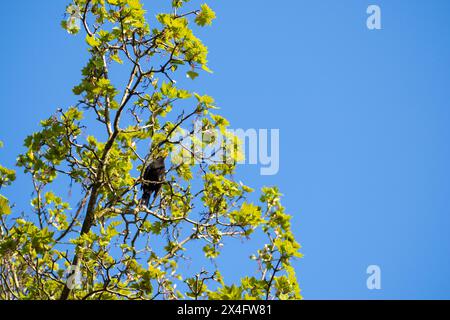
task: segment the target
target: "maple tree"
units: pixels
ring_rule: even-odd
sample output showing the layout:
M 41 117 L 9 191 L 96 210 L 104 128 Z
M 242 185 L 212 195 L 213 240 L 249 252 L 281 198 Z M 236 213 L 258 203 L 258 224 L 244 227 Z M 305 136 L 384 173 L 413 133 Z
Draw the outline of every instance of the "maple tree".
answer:
M 301 299 L 300 290 L 291 260 L 302 256 L 291 229 L 290 218 L 280 201 L 281 194 L 276 187 L 263 187 L 257 204 L 249 200 L 254 190 L 233 179 L 237 161 L 242 157 L 236 137 L 227 132 L 228 121 L 217 113 L 214 98 L 178 87 L 175 80 L 181 75 L 196 79 L 203 72 L 211 72 L 207 65 L 207 47 L 195 36 L 192 26 L 210 26 L 215 17 L 214 11 L 205 3 L 195 10 L 185 10 L 188 0 L 172 0 L 170 12 L 157 14 L 155 24 L 150 27 L 141 0 L 78 0 L 67 7 L 67 18 L 61 24 L 71 34 L 85 34 L 90 57 L 82 72 L 82 80 L 73 90 L 80 100 L 76 105 L 61 109 L 41 123 L 41 129 L 25 139 L 26 152 L 19 156 L 17 163 L 31 178 L 34 188 L 31 211 L 23 215 L 14 212 L 13 202 L 0 194 L 0 298 L 8 299 Z M 206 259 L 216 259 L 224 248 L 226 238 L 250 239 L 255 232 L 262 232 L 267 240 L 248 262 L 255 264 L 255 273 L 242 278 L 239 283 L 229 285 L 216 266 L 205 268 L 192 275 L 180 269 L 180 259 L 189 254 L 186 246 L 192 242 L 202 251 Z M 216 130 L 228 138 L 220 147 L 227 150 L 227 161 L 219 162 L 197 161 L 199 156 L 193 149 L 179 147 L 186 138 L 194 138 L 197 132 L 181 129 L 200 121 L 202 131 Z M 160 193 L 146 206 L 139 201 L 144 170 L 151 160 L 163 154 L 170 163 Z M 74 191 L 80 191 L 78 203 L 70 203 L 54 191 L 59 180 L 69 181 Z M 14 188 L 15 171 L 0 166 L 0 188 Z M 121 87 L 111 74 L 118 67 L 129 71 Z M 72 267 L 78 277 L 76 286 L 69 285 L 67 270 Z M 202 148 L 215 141 L 210 140 L 198 142 Z

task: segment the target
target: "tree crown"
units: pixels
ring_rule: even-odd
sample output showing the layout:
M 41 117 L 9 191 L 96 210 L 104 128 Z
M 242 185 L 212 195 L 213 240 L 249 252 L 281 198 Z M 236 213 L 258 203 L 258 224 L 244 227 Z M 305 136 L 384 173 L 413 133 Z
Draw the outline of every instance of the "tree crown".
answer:
M 212 72 L 207 65 L 208 49 L 194 33 L 193 28 L 209 26 L 216 17 L 214 11 L 206 4 L 190 10 L 189 0 L 172 0 L 170 12 L 157 14 L 154 23 L 148 23 L 142 3 L 138 0 L 77 0 L 68 7 L 62 27 L 72 34 L 85 33 L 90 57 L 82 72 L 82 80 L 72 91 L 78 98 L 77 104 L 58 111 L 40 124 L 42 128 L 25 139 L 26 152 L 19 156 L 17 165 L 30 175 L 35 190 L 32 202 L 32 211 L 20 216 L 12 212 L 10 202 L 0 194 L 0 268 L 3 276 L 0 282 L 0 297 L 10 299 L 176 299 L 189 297 L 195 299 L 301 299 L 292 259 L 302 256 L 291 229 L 290 218 L 280 201 L 281 195 L 276 187 L 263 187 L 257 205 L 251 201 L 253 189 L 234 179 L 236 164 L 242 157 L 238 139 L 227 130 L 228 121 L 215 112 L 217 108 L 212 97 L 177 87 L 176 78 L 182 75 L 194 80 L 204 72 Z M 256 273 L 243 277 L 239 284 L 228 285 L 213 261 L 219 256 L 227 238 L 249 239 L 256 231 L 268 239 L 250 259 L 255 262 Z M 161 156 L 166 158 L 167 170 L 161 193 L 146 207 L 139 200 L 144 171 L 151 161 Z M 188 248 L 201 248 L 205 258 L 205 267 L 192 275 L 179 265 L 189 255 Z M 72 192 L 79 195 L 78 203 L 69 203 L 57 189 L 57 181 L 70 184 Z M 15 172 L 0 166 L 0 190 L 14 182 Z M 127 78 L 118 82 L 112 75 L 117 67 L 129 71 Z M 72 268 L 79 277 L 75 279 L 65 271 Z M 224 137 L 216 150 L 218 134 L 212 132 L 219 133 Z M 199 139 L 206 131 L 209 139 Z M 217 161 L 217 152 L 224 155 Z

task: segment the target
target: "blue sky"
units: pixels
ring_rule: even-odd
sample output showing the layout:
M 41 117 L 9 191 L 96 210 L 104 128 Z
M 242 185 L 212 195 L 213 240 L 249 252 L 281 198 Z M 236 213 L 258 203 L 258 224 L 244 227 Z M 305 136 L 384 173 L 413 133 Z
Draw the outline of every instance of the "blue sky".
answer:
M 210 65 L 215 74 L 198 79 L 194 85 L 215 98 L 234 128 L 279 128 L 281 137 L 280 172 L 274 176 L 260 176 L 258 166 L 245 166 L 239 169 L 239 177 L 251 186 L 278 185 L 284 194 L 284 204 L 294 217 L 293 225 L 305 257 L 295 263 L 304 297 L 308 299 L 347 299 L 450 298 L 450 145 L 448 141 L 450 134 L 450 24 L 447 15 L 450 10 L 450 2 L 446 0 L 401 0 L 393 1 L 337 0 L 213 1 L 209 4 L 219 15 L 213 26 L 199 33 L 210 50 Z M 3 42 L 0 57 L 0 86 L 2 101 L 0 121 L 0 139 L 6 143 L 0 154 L 0 163 L 12 167 L 26 135 L 38 129 L 39 120 L 47 117 L 58 107 L 68 107 L 76 101 L 70 90 L 80 80 L 80 71 L 87 57 L 82 37 L 73 38 L 59 27 L 66 1 L 28 1 L 4 2 L 0 27 Z M 30 198 L 31 188 L 29 178 L 19 174 L 18 181 L 8 194 L 12 200 L 26 207 Z M 372 292 L 366 288 L 366 267 L 374 263 L 382 268 L 382 290 Z M 382 31 L 369 31 L 366 27 L 366 8 L 371 4 L 380 5 L 382 12 Z M 232 251 L 221 259 L 227 276 L 241 266 Z M 145 7 L 150 8 L 153 1 L 145 0 Z

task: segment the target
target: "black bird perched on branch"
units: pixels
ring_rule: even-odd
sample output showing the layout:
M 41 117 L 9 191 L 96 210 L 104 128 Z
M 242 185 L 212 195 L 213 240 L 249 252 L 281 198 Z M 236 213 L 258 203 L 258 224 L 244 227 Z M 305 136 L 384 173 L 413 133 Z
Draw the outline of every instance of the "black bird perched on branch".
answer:
M 161 156 L 155 160 L 150 163 L 145 170 L 143 177 L 144 181 L 141 186 L 141 188 L 143 191 L 141 202 L 142 205 L 148 206 L 151 197 L 153 193 L 156 197 L 162 186 L 163 182 L 165 179 L 166 170 L 165 165 L 165 158 Z

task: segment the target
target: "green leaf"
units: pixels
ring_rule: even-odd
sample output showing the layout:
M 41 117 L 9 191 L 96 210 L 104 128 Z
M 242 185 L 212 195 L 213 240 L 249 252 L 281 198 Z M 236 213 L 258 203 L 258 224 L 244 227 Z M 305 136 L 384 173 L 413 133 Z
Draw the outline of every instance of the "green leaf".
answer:
M 203 66 L 202 64 L 202 69 L 207 72 L 212 74 L 213 72 L 208 66 L 204 64 Z
M 92 47 L 97 47 L 102 43 L 98 40 L 93 36 L 91 36 L 87 35 L 86 38 L 86 42 Z
M 211 25 L 213 20 L 216 18 L 216 14 L 215 13 L 207 4 L 203 4 L 202 6 L 201 4 L 201 10 L 199 14 L 197 16 L 195 20 L 196 23 L 200 26 Z
M 119 56 L 117 55 L 111 55 L 111 59 L 116 62 L 120 64 L 123 64 L 123 62 Z
M 5 215 L 9 215 L 11 212 L 11 208 L 10 208 L 8 199 L 1 195 L 0 196 L 0 215 L 5 214 Z
M 192 71 L 188 71 L 187 73 L 187 77 L 193 80 L 194 80 L 200 75 L 196 72 Z
M 214 246 L 210 245 L 207 245 L 203 247 L 203 252 L 204 252 L 206 257 L 208 258 L 212 258 L 213 259 L 218 257 L 220 253 L 221 252 L 218 252 Z

